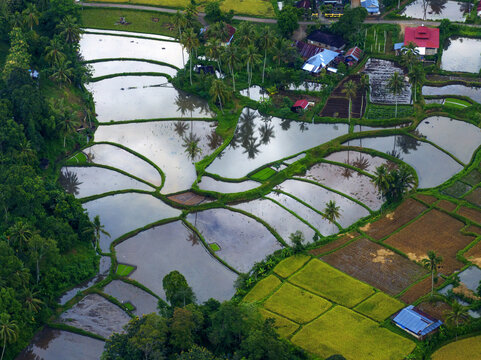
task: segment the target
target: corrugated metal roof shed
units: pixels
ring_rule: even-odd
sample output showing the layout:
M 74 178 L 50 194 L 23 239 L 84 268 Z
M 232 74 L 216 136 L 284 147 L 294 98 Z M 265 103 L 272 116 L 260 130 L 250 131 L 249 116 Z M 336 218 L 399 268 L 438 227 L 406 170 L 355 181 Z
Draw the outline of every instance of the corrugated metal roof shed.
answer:
M 421 337 L 428 334 L 442 325 L 442 322 L 431 317 L 426 314 L 420 312 L 415 307 L 411 305 L 401 310 L 394 318 L 393 322 L 397 325 L 406 330 L 416 335 Z

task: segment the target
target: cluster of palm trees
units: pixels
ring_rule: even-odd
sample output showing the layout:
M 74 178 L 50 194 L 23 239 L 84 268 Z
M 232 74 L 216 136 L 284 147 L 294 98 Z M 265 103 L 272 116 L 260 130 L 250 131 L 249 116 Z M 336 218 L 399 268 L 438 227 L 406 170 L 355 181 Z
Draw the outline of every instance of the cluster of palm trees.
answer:
M 384 164 L 376 168 L 375 177 L 372 181 L 382 195 L 387 201 L 389 203 L 400 201 L 404 196 L 415 184 L 415 180 L 412 174 L 407 167 L 408 166 L 403 165 L 397 168 L 390 169 Z

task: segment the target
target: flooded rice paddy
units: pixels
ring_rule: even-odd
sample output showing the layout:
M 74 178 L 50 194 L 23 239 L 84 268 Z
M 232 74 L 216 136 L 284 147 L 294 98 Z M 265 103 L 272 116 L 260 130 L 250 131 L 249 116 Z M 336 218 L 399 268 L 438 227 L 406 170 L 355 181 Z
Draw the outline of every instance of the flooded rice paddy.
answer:
M 143 61 L 133 61 L 127 60 L 125 61 L 104 61 L 100 62 L 90 63 L 89 66 L 92 70 L 92 77 L 99 77 L 111 74 L 131 73 L 148 72 L 152 72 L 163 73 L 174 77 L 178 71 L 172 67 L 147 62 Z
M 463 72 L 478 73 L 481 68 L 481 39 L 477 39 L 462 37 L 452 37 L 447 40 L 444 49 L 441 60 L 441 69 L 448 71 Z
M 441 0 L 415 0 L 415 1 L 406 6 L 404 10 L 399 14 L 416 19 L 429 20 L 437 20 L 448 19 L 453 22 L 464 22 L 466 14 L 472 9 L 473 5 L 466 2 L 462 2 Z
M 331 161 L 350 165 L 365 171 L 371 174 L 375 174 L 376 168 L 382 165 L 389 165 L 389 160 L 379 157 L 373 156 L 369 154 L 355 151 L 339 151 L 329 155 L 324 159 Z M 356 140 L 357 146 L 363 140 Z M 354 146 L 354 143 L 351 144 Z
M 452 85 L 446 85 L 441 87 L 427 86 L 422 86 L 422 95 L 451 95 L 466 96 L 479 103 L 481 103 L 481 87 L 470 87 L 463 85 L 456 84 Z
M 212 191 L 222 193 L 231 193 L 242 192 L 250 190 L 258 187 L 262 184 L 256 181 L 248 180 L 240 182 L 229 182 L 216 180 L 208 176 L 204 176 L 198 184 L 199 189 L 208 191 Z
M 136 308 L 132 311 L 136 316 L 142 316 L 144 314 L 148 314 L 158 312 L 157 308 L 158 300 L 154 296 L 135 286 L 124 282 L 120 280 L 113 280 L 102 290 L 107 294 L 114 297 L 122 303 L 130 303 Z
M 257 101 L 257 102 L 265 100 L 269 98 L 269 95 L 265 89 L 257 85 L 255 85 L 241 91 L 240 92 L 241 95 L 248 97 L 252 100 Z

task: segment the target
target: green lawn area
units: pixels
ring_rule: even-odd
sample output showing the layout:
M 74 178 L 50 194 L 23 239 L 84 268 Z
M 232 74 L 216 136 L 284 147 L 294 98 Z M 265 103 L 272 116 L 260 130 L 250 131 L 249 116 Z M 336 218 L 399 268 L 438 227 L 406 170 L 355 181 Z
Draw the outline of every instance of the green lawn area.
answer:
M 283 317 L 277 315 L 271 312 L 261 308 L 259 310 L 262 316 L 267 319 L 268 318 L 273 318 L 275 321 L 274 326 L 279 334 L 279 335 L 283 337 L 287 337 L 297 330 L 299 327 L 299 325 Z
M 215 250 L 215 252 L 220 250 L 220 246 L 216 243 L 212 243 L 208 245 L 210 246 L 210 247 L 214 252 Z
M 123 305 L 125 306 L 127 310 L 132 311 L 136 310 L 135 309 L 135 307 L 129 302 L 125 302 Z
M 438 350 L 431 356 L 432 360 L 457 360 L 478 359 L 480 358 L 481 350 L 481 336 L 477 336 L 464 339 L 454 342 L 442 347 Z
M 311 257 L 305 255 L 299 254 L 290 257 L 282 261 L 274 268 L 274 272 L 280 276 L 284 278 L 288 277 L 303 266 L 307 261 L 311 259 Z
M 250 176 L 253 180 L 261 181 L 265 181 L 276 173 L 276 171 L 268 167 L 265 168 Z
M 68 165 L 73 165 L 82 164 L 87 162 L 87 159 L 85 154 L 81 152 L 80 152 L 76 154 L 66 161 Z
M 468 102 L 464 100 L 452 98 L 446 98 L 444 102 L 444 105 L 450 107 L 461 109 L 471 106 L 472 105 Z
M 367 111 L 364 116 L 368 119 L 378 120 L 395 118 L 395 105 L 380 105 L 369 103 Z M 409 105 L 398 105 L 397 110 L 397 118 L 408 117 L 413 114 L 413 106 Z
M 290 282 L 337 303 L 348 307 L 352 307 L 356 305 L 366 298 L 374 293 L 374 289 L 370 286 L 345 274 L 338 270 L 319 260 L 315 259 L 307 264 L 304 268 L 292 276 L 289 280 Z
M 382 292 L 378 292 L 355 307 L 354 310 L 355 310 L 368 317 L 378 321 L 382 321 L 391 315 L 402 309 L 406 305 L 401 302 L 393 298 Z
M 116 269 L 116 274 L 120 276 L 127 276 L 135 269 L 133 266 L 122 264 L 118 264 L 117 271 Z
M 273 292 L 281 283 L 281 282 L 275 275 L 271 275 L 266 278 L 258 282 L 250 292 L 244 297 L 243 302 L 254 302 L 262 300 Z
M 265 301 L 264 306 L 266 309 L 283 316 L 291 320 L 300 324 L 311 321 L 322 313 L 329 309 L 332 305 L 330 302 L 318 296 L 285 282 L 279 290 L 273 294 L 270 298 Z
M 81 11 L 82 16 L 83 26 L 87 28 L 91 28 L 111 30 L 118 30 L 157 34 L 171 36 L 175 36 L 174 32 L 169 30 L 167 24 L 171 24 L 171 15 L 169 14 L 150 11 L 129 10 L 121 9 L 86 8 L 85 8 Z M 115 25 L 119 20 L 122 15 L 130 25 Z M 159 19 L 157 22 L 152 21 L 153 17 Z
M 295 344 L 323 358 L 336 354 L 342 354 L 347 360 L 398 360 L 403 359 L 414 349 L 415 343 L 384 328 L 380 327 L 378 323 L 341 306 L 337 306 L 306 326 L 305 326 L 290 339 Z

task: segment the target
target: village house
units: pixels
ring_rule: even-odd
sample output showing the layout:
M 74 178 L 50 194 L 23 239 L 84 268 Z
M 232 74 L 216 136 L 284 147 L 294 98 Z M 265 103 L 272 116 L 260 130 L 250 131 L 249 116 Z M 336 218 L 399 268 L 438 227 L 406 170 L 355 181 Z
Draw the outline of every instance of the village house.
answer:
M 443 323 L 439 320 L 435 319 L 417 309 L 414 306 L 410 305 L 400 311 L 393 319 L 394 324 L 416 338 L 421 340 L 438 329 Z
M 379 4 L 378 0 L 361 0 L 360 5 L 366 9 L 369 15 L 376 15 L 380 14 L 380 11 Z
M 320 31 L 321 30 L 316 30 L 307 36 L 307 43 L 331 50 L 339 50 L 343 49 L 346 45 L 342 37 L 332 34 Z
M 307 60 L 304 64 L 302 68 L 303 70 L 308 71 L 314 74 L 319 74 L 322 68 L 327 68 L 328 71 L 337 72 L 336 68 L 330 67 L 334 62 L 335 59 L 340 56 L 340 53 L 327 49 L 323 49 L 321 51 Z
M 423 25 L 416 27 L 406 27 L 405 31 L 404 42 L 404 46 L 406 46 L 413 42 L 416 46 L 416 48 L 421 56 L 428 55 L 434 55 L 437 53 L 439 46 L 439 28 L 429 28 Z

